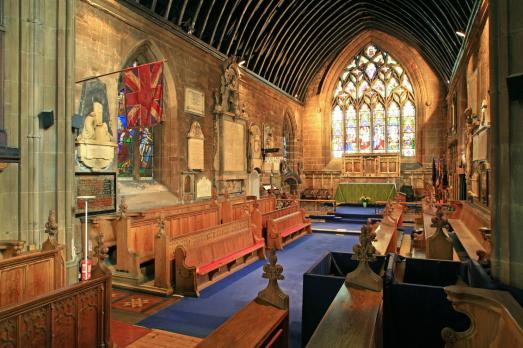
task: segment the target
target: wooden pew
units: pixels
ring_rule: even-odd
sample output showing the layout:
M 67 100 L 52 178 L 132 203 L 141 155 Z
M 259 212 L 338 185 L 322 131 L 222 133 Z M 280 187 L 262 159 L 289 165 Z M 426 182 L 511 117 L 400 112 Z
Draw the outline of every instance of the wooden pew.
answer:
M 446 347 L 460 348 L 473 347 L 523 347 L 523 309 L 509 293 L 505 291 L 490 290 L 458 286 L 449 286 L 444 288 L 448 299 L 456 311 L 466 314 L 470 319 L 471 322 L 470 329 L 462 332 L 457 332 L 452 329 L 447 327 L 442 330 L 442 338 L 446 343 Z
M 479 212 L 479 210 L 472 207 L 470 203 L 466 202 L 455 202 L 456 210 L 450 217 L 448 221 L 470 258 L 474 260 L 478 260 L 478 252 L 490 255 L 491 253 L 491 248 L 488 242 L 481 233 L 480 228 L 484 227 L 491 228 L 491 223 L 490 219 L 486 214 Z
M 247 210 L 252 214 L 255 204 L 257 209 L 259 209 L 260 213 L 263 214 L 271 212 L 276 209 L 276 198 L 272 195 L 259 199 L 253 198 L 255 199 L 249 199 L 244 202 L 240 202 L 232 204 L 232 219 L 235 220 L 240 218 L 244 216 L 244 211 Z M 224 223 L 231 221 L 223 221 Z
M 279 250 L 283 249 L 283 245 L 285 245 L 304 233 L 308 234 L 312 233 L 311 224 L 309 219 L 305 217 L 305 212 L 302 208 L 297 211 L 274 219 L 269 219 L 267 222 L 267 246 L 270 248 L 275 248 Z
M 167 233 L 160 231 L 155 247 L 156 258 L 155 263 L 155 286 L 172 291 L 171 281 L 172 277 L 172 262 L 175 258 L 175 291 L 181 294 L 199 296 L 199 291 L 227 275 L 232 271 L 258 260 L 265 258 L 264 241 L 255 235 L 255 227 L 251 224 L 249 215 L 244 218 L 228 223 L 193 232 L 174 238 L 168 238 Z
M 230 222 L 234 220 L 234 216 L 233 207 L 235 204 L 244 203 L 247 199 L 245 195 L 241 195 L 230 197 L 226 191 L 221 199 L 218 202 L 220 210 L 221 223 L 225 223 Z
M 256 227 L 256 235 L 260 238 L 264 238 L 267 242 L 266 230 L 267 232 L 267 222 L 271 219 L 275 219 L 298 211 L 298 204 L 292 204 L 286 207 L 279 209 L 270 211 L 262 214 L 255 203 L 253 209 L 251 213 L 251 221 Z
M 328 347 L 332 348 L 343 347 L 381 347 L 383 334 L 382 325 L 383 301 L 383 279 L 370 268 L 369 261 L 375 260 L 375 251 L 371 242 L 375 237 L 371 227 L 368 223 L 362 227 L 359 242 L 354 248 L 353 260 L 359 260 L 358 268 L 347 274 L 344 282 L 324 316 L 311 337 L 306 347 L 313 348 Z
M 185 205 L 182 205 L 150 210 L 143 213 L 127 213 L 115 221 L 115 226 L 117 238 L 116 242 L 117 246 L 117 259 L 116 270 L 123 272 L 127 272 L 125 279 L 132 282 L 139 283 L 143 280 L 143 276 L 140 270 L 140 264 L 154 259 L 155 242 L 158 231 L 159 220 L 164 218 L 165 229 L 168 236 L 173 237 L 205 228 L 218 225 L 220 222 L 220 214 L 219 207 L 213 200 Z
M 447 232 L 443 230 L 443 233 L 436 233 L 436 227 L 432 227 L 434 215 L 423 213 L 423 226 L 425 238 L 425 254 L 427 258 L 432 259 L 452 260 L 459 261 L 459 257 L 454 249 L 453 243 L 449 236 Z
M 7 347 L 112 347 L 110 327 L 111 319 L 111 275 L 108 270 L 102 271 L 96 265 L 93 274 L 93 279 L 66 287 L 57 286 L 58 277 L 54 277 L 48 286 L 41 287 L 36 283 L 29 280 L 22 284 L 23 278 L 18 278 L 18 283 L 11 279 L 21 289 L 26 289 L 23 296 L 9 305 L 0 307 L 0 347 Z M 49 251 L 32 253 L 8 259 L 15 271 L 25 267 L 27 279 L 37 279 L 41 280 L 53 278 L 52 273 L 42 269 L 43 264 L 64 263 L 55 259 L 56 252 L 61 253 L 61 247 L 53 252 Z M 3 278 L 0 284 L 9 286 Z M 0 300 L 4 301 L 3 291 Z
M 381 341 L 382 337 L 381 328 L 382 302 L 383 293 L 354 288 L 348 288 L 343 284 L 338 293 L 306 346 L 308 348 L 319 348 L 328 347 L 332 348 L 341 347 L 366 347 L 370 348 L 381 347 Z
M 283 267 L 276 264 L 277 259 L 274 250 L 272 250 L 269 259 L 269 264 L 264 265 L 263 269 L 264 271 L 263 277 L 269 279 L 269 284 L 264 290 L 260 291 L 257 298 L 252 301 L 231 317 L 197 345 L 198 348 L 232 347 L 253 348 L 264 347 L 287 348 L 289 344 L 289 337 L 288 333 L 289 325 L 289 297 L 279 289 L 277 281 L 285 278 L 282 275 Z
M 62 288 L 65 282 L 65 266 L 62 254 L 63 250 L 61 245 L 51 249 L 26 253 L 0 260 L 0 307 L 22 302 L 45 293 Z

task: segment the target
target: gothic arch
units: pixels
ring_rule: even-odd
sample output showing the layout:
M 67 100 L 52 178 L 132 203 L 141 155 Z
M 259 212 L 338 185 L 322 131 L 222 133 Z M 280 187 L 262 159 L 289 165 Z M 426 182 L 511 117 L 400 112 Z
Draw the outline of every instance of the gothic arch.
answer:
M 332 126 L 331 121 L 331 111 L 332 95 L 339 77 L 346 66 L 359 51 L 368 44 L 373 43 L 380 46 L 382 50 L 387 51 L 404 66 L 415 91 L 416 123 L 418 127 L 416 133 L 417 148 L 415 159 L 419 162 L 426 162 L 429 155 L 425 153 L 427 144 L 421 140 L 426 130 L 425 124 L 434 117 L 440 117 L 444 115 L 442 103 L 444 103 L 443 84 L 435 73 L 433 68 L 429 65 L 416 48 L 393 36 L 377 30 L 369 30 L 364 32 L 343 49 L 333 61 L 325 75 L 320 91 L 318 100 L 320 104 L 321 114 L 324 126 L 322 132 L 322 142 L 328 146 L 324 146 L 323 155 L 327 162 L 331 157 L 331 151 L 330 134 Z
M 171 138 L 168 134 L 175 126 L 174 124 L 177 118 L 177 103 L 175 83 L 170 65 L 166 63 L 163 66 L 164 92 L 163 101 L 163 123 L 154 129 L 154 161 L 153 176 L 155 180 L 168 185 L 171 180 L 169 173 L 164 173 L 163 168 L 167 168 L 166 160 L 169 156 L 168 152 L 170 147 L 164 145 L 163 137 Z M 138 64 L 157 61 L 162 59 L 166 56 L 158 46 L 153 42 L 149 40 L 142 40 L 137 43 L 127 51 L 124 57 L 127 57 L 122 62 L 121 69 L 129 66 L 138 59 Z

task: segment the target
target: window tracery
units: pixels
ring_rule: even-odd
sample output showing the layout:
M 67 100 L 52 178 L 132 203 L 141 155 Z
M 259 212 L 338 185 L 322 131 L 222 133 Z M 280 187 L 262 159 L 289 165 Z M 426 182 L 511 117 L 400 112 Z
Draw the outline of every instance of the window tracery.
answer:
M 414 99 L 414 90 L 405 70 L 393 57 L 373 44 L 369 44 L 360 51 L 345 69 L 339 78 L 333 97 L 332 112 L 332 156 L 341 157 L 343 153 L 399 153 L 403 156 L 415 156 L 416 109 Z

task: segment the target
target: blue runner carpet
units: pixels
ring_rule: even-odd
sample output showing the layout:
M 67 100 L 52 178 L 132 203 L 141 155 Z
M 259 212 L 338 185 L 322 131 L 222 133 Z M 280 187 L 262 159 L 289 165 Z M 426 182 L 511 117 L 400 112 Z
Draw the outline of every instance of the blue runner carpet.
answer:
M 143 320 L 138 324 L 150 328 L 160 329 L 196 337 L 206 337 L 232 315 L 256 297 L 258 292 L 267 286 L 267 280 L 262 277 L 262 266 L 266 261 L 260 260 L 219 281 L 202 291 L 199 298 L 187 297 Z M 303 273 L 329 251 L 352 252 L 352 247 L 358 240 L 358 235 L 342 235 L 315 233 L 303 237 L 284 247 L 284 251 L 277 251 L 278 263 L 283 266 L 285 279 L 279 282 L 280 287 L 290 296 L 290 327 L 291 347 L 300 347 L 301 343 L 302 298 L 303 280 Z

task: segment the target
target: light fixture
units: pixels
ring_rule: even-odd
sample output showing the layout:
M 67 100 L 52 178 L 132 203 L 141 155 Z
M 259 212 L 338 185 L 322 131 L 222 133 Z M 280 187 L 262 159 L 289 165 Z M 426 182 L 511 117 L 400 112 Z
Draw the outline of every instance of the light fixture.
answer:
M 239 66 L 243 66 L 244 65 L 246 61 L 245 60 L 241 60 L 238 64 Z
M 466 36 L 465 32 L 459 30 L 455 32 L 456 34 L 457 35 L 463 38 L 467 37 Z

